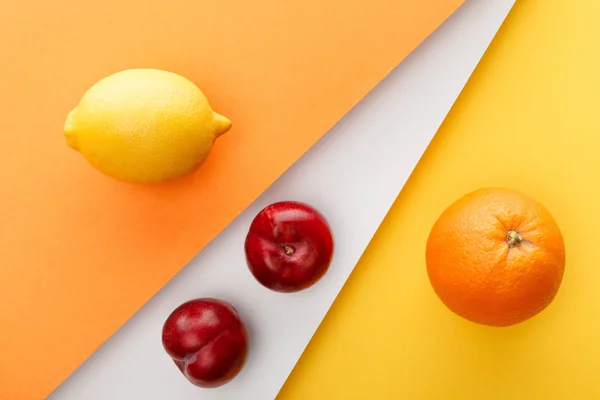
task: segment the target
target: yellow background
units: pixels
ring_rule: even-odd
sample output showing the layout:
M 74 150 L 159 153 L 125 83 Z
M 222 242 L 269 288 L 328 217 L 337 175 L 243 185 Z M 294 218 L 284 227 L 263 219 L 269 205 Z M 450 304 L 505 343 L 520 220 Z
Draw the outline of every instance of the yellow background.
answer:
M 511 399 L 600 399 L 600 257 L 600 133 L 596 123 L 600 113 L 600 2 L 596 0 L 519 0 L 445 122 L 281 392 L 277 400 L 426 399 Z M 451 314 L 433 294 L 426 275 L 424 258 L 426 238 L 433 223 L 444 208 L 464 193 L 486 186 L 502 186 L 520 190 L 540 200 L 553 214 L 563 230 L 567 248 L 567 262 L 563 285 L 554 303 L 540 315 L 527 322 L 511 328 L 490 328 L 471 324 Z

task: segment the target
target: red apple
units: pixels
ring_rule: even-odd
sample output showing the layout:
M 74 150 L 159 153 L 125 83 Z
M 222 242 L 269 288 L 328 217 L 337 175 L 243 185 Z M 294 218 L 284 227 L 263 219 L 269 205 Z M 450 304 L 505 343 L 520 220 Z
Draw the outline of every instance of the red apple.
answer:
M 263 209 L 255 218 L 251 224 L 245 243 L 246 259 L 250 270 L 254 277 L 264 286 L 277 292 L 296 292 L 307 288 L 315 284 L 328 270 L 333 255 L 333 238 L 327 222 L 321 214 L 310 206 L 298 202 L 285 201 L 272 204 Z
M 234 308 L 228 303 L 216 299 L 204 298 L 189 301 L 181 305 L 170 314 L 163 327 L 162 338 L 163 345 L 166 351 L 189 381 L 198 387 L 212 388 L 224 385 L 236 376 L 242 368 L 245 362 L 248 350 L 248 339 L 245 325 Z

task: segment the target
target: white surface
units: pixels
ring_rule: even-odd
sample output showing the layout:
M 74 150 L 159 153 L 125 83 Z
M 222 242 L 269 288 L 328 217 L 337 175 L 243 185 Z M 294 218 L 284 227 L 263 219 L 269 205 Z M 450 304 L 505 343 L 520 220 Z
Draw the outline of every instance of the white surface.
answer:
M 351 272 L 390 207 L 459 94 L 515 0 L 469 0 L 459 10 L 381 83 L 224 231 L 59 387 L 48 400 L 207 400 L 211 399 L 264 400 L 275 397 Z M 298 294 L 278 294 L 265 289 L 254 280 L 245 264 L 243 245 L 248 226 L 258 211 L 268 204 L 285 198 L 307 202 L 323 212 L 332 227 L 336 249 L 330 270 L 316 286 Z M 217 389 L 199 389 L 188 383 L 164 351 L 161 344 L 161 330 L 164 321 L 173 309 L 187 300 L 205 296 L 217 297 L 233 303 L 249 325 L 251 344 L 249 359 L 241 374 L 227 385 Z

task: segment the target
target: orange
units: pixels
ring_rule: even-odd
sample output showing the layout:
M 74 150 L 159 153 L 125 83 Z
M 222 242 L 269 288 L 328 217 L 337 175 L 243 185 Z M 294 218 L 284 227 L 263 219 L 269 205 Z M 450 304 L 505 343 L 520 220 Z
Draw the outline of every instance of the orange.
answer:
M 540 203 L 519 192 L 497 188 L 488 188 L 475 191 L 459 199 L 444 211 L 433 226 L 426 247 L 427 273 L 434 290 L 443 303 L 454 313 L 472 322 L 492 326 L 509 326 L 525 321 L 543 311 L 554 299 L 561 284 L 565 266 L 565 245 L 560 229 L 552 216 Z

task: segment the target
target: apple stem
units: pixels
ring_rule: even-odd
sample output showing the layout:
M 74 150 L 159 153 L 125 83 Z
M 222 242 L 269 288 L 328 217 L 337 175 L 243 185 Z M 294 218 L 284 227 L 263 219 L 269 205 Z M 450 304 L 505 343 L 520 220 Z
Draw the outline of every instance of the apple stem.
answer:
M 288 245 L 285 245 L 283 248 L 286 254 L 288 255 L 292 255 L 295 251 L 295 250 L 292 246 Z
M 520 233 L 515 230 L 511 230 L 507 232 L 506 239 L 508 244 L 510 248 L 520 245 L 523 241 L 523 238 Z

